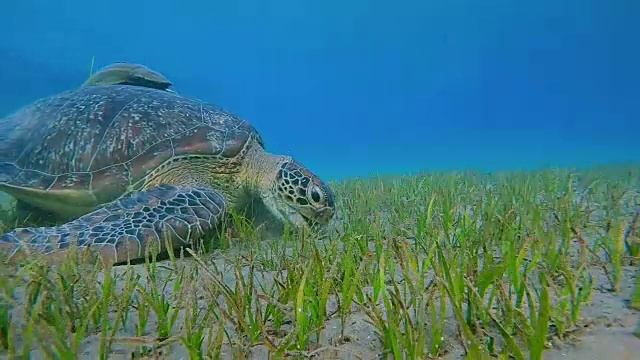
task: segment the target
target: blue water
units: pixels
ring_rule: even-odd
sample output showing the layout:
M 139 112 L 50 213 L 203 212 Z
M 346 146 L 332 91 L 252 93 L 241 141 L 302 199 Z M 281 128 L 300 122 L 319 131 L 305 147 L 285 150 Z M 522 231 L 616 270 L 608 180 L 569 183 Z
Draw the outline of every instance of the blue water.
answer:
M 86 78 L 93 55 L 98 68 L 116 60 L 143 63 L 169 76 L 179 92 L 223 106 L 254 124 L 263 135 L 270 151 L 293 155 L 325 178 L 334 179 L 372 174 L 472 168 L 487 170 L 532 168 L 544 166 L 581 166 L 640 161 L 640 2 L 636 0 L 504 0 L 306 1 L 220 1 L 112 0 L 107 2 L 24 0 L 3 0 L 0 6 L 0 114 L 5 114 L 37 98 L 76 86 Z

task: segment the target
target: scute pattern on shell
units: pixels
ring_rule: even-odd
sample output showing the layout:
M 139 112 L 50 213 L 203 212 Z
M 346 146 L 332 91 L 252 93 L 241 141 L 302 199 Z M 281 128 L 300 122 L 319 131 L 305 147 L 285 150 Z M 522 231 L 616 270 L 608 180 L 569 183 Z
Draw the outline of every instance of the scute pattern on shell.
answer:
M 223 158 L 231 158 L 237 155 L 248 140 L 255 137 L 262 146 L 261 137 L 251 125 L 219 107 L 184 97 L 175 93 L 143 87 L 120 85 L 108 85 L 79 88 L 34 102 L 0 122 L 0 182 L 18 186 L 42 189 L 77 189 L 94 190 L 106 186 L 122 187 L 135 182 L 173 156 L 189 154 L 217 155 Z

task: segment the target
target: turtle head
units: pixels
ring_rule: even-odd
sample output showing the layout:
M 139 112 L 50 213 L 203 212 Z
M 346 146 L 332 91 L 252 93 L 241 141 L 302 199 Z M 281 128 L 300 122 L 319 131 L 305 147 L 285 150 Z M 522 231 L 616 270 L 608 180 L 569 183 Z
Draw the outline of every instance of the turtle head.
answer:
M 299 228 L 310 228 L 316 225 L 326 225 L 333 218 L 335 211 L 335 199 L 332 190 L 314 174 L 299 163 L 288 157 L 281 157 L 276 163 L 275 173 L 268 190 L 264 192 L 262 197 L 265 204 L 276 217 Z

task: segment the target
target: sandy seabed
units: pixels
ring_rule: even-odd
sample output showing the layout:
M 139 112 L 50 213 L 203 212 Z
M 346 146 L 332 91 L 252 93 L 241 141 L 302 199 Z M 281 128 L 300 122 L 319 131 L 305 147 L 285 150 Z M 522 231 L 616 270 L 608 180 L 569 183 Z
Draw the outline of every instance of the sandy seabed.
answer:
M 581 326 L 573 333 L 571 338 L 563 341 L 555 338 L 551 341 L 552 348 L 545 352 L 545 359 L 585 360 L 616 359 L 640 359 L 640 339 L 633 334 L 640 321 L 640 312 L 630 309 L 629 305 L 637 271 L 635 267 L 629 266 L 624 269 L 618 292 L 614 293 L 607 288 L 608 282 L 603 272 L 596 268 L 590 269 L 596 283 L 590 302 L 583 305 L 581 313 Z M 355 307 L 345 332 L 348 342 L 340 336 L 340 319 L 331 319 L 325 323 L 323 342 L 328 348 L 314 354 L 313 358 L 324 359 L 379 359 L 383 349 L 373 326 L 367 320 L 367 316 Z M 187 350 L 178 342 L 162 347 L 155 355 L 139 356 L 132 357 L 140 343 L 114 342 L 110 359 L 154 358 L 159 359 L 190 359 Z M 446 341 L 445 354 L 438 359 L 463 359 L 464 350 L 455 334 L 454 319 L 450 318 L 447 328 L 452 340 Z M 83 341 L 79 358 L 84 359 L 99 359 L 98 352 L 100 341 L 99 335 L 91 335 Z M 247 353 L 249 359 L 269 359 L 269 354 L 266 346 L 258 345 L 251 347 Z M 216 252 L 212 261 L 221 268 L 234 260 L 227 260 L 231 256 L 238 256 L 236 250 L 224 253 Z M 122 339 L 132 336 L 136 316 L 133 309 L 130 315 L 131 329 L 121 332 Z M 223 346 L 221 358 L 228 359 L 237 358 L 227 346 Z M 177 260 L 178 266 L 195 266 L 195 262 L 191 259 Z M 37 349 L 31 353 L 31 359 L 45 359 L 44 354 Z M 146 272 L 144 265 L 135 265 L 131 268 L 142 275 Z M 126 267 L 121 266 L 112 270 L 116 276 L 124 274 Z M 179 318 L 176 323 L 175 330 L 180 331 L 185 319 Z M 223 280 L 231 286 L 235 280 L 232 274 Z M 160 270 L 159 274 L 160 278 L 169 276 L 169 270 Z M 273 281 L 269 274 L 263 274 L 262 281 Z M 330 298 L 328 308 L 335 308 L 337 303 Z M 154 328 L 154 319 L 150 317 L 149 330 Z M 149 332 L 148 338 L 153 340 L 155 334 Z M 5 353 L 0 359 L 9 359 Z M 199 306 L 207 307 L 207 303 Z M 144 275 L 140 281 L 144 281 Z

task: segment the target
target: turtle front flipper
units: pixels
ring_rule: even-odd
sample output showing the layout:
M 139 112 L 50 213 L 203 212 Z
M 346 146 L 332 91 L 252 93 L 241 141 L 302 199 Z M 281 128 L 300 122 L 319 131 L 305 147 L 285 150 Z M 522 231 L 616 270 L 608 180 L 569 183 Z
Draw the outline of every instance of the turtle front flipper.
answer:
M 222 195 L 216 190 L 205 187 L 182 188 L 171 185 L 161 185 L 148 190 L 130 194 L 122 198 L 106 204 L 92 212 L 65 224 L 53 227 L 19 228 L 0 236 L 0 249 L 9 250 L 9 259 L 21 258 L 30 253 L 45 254 L 55 258 L 62 256 L 70 249 L 76 246 L 79 250 L 100 256 L 107 265 L 143 258 L 151 246 L 160 251 L 166 250 L 167 241 L 173 249 L 190 244 L 194 241 L 214 234 L 226 213 L 227 205 Z

